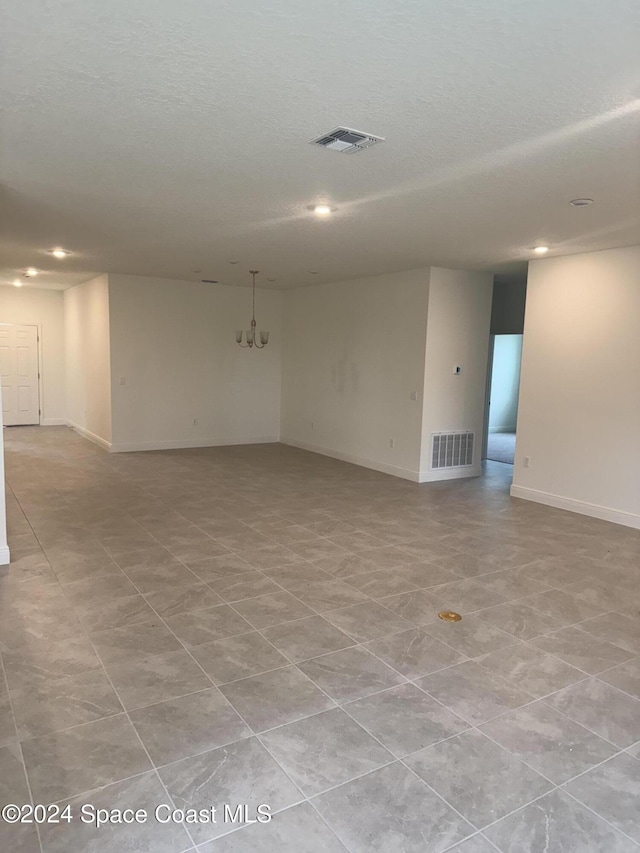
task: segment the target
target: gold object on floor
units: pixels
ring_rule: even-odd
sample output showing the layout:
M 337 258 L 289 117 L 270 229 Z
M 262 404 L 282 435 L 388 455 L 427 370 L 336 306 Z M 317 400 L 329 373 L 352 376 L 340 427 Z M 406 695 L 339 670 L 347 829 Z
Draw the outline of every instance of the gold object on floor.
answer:
M 462 619 L 461 615 L 453 611 L 443 611 L 438 613 L 439 618 L 447 622 L 456 622 Z

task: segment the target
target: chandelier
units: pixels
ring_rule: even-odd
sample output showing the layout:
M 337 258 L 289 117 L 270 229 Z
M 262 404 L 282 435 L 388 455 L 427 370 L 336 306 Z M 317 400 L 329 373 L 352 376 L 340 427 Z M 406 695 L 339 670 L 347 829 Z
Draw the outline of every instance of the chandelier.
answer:
M 259 344 L 256 335 L 255 304 L 255 289 L 256 285 L 255 278 L 259 271 L 255 270 L 249 272 L 253 279 L 252 288 L 252 318 L 249 329 L 244 332 L 241 330 L 236 330 L 236 342 L 243 347 L 250 347 L 263 348 L 269 343 L 269 331 L 259 331 L 260 342 Z M 243 333 L 246 337 L 246 342 L 243 342 Z

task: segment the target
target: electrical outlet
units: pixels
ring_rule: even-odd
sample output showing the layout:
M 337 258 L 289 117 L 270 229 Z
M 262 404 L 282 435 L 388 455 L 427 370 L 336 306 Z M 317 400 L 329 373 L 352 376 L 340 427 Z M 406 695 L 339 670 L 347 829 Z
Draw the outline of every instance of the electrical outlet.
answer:
M 119 384 L 124 387 L 127 383 L 126 378 L 127 377 L 121 376 L 119 380 Z
M 194 426 L 198 424 L 198 418 L 194 418 L 193 420 L 193 424 Z
M 525 456 L 523 459 L 523 467 L 525 468 L 529 468 L 530 466 L 530 458 L 529 456 Z
M 389 440 L 389 446 L 390 448 L 394 448 L 394 440 L 395 439 L 391 438 Z
M 410 394 L 410 400 L 415 401 L 417 401 L 417 391 L 411 391 Z

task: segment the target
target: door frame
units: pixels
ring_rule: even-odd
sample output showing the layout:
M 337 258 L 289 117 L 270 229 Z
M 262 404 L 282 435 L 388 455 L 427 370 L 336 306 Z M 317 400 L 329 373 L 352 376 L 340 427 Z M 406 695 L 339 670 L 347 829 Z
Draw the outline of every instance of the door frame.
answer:
M 40 323 L 32 323 L 6 322 L 0 320 L 0 325 L 13 326 L 31 326 L 36 328 L 36 345 L 38 372 L 37 374 L 38 392 L 38 424 L 32 425 L 42 425 L 43 417 L 42 418 L 43 406 L 43 389 L 42 385 L 43 367 L 41 340 L 42 329 Z
M 489 422 L 490 418 L 490 402 L 495 342 L 496 334 L 490 334 L 489 339 L 488 355 L 486 376 L 483 423 L 482 450 L 481 461 L 486 461 L 488 450 Z

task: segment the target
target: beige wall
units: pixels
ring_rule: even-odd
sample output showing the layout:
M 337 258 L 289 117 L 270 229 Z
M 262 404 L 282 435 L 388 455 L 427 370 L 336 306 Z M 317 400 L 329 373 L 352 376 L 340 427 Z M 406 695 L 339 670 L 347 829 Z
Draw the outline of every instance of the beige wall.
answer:
M 411 479 L 417 479 L 419 473 L 421 412 L 429 273 L 427 268 L 405 272 L 292 290 L 285 293 L 283 370 L 282 441 L 311 449 Z M 412 391 L 417 393 L 417 401 L 409 399 Z
M 530 263 L 526 308 L 513 495 L 640 527 L 640 246 L 537 261 Z M 525 456 L 530 458 L 529 468 L 523 466 Z
M 108 277 L 104 275 L 64 291 L 67 397 L 67 421 L 89 437 L 109 448 L 112 439 L 111 408 Z
M 0 288 L 0 322 L 40 326 L 40 362 L 41 366 L 40 395 L 42 412 L 41 421 L 42 425 L 66 424 L 65 380 L 65 357 L 63 292 L 34 288 L 29 285 L 21 288 L 4 286 Z
M 481 452 L 493 280 L 493 274 L 437 268 L 431 268 L 426 346 L 422 434 L 421 481 L 479 475 L 481 471 Z M 447 471 L 430 471 L 432 433 L 452 431 L 475 431 L 474 469 L 462 468 Z M 461 375 L 454 375 L 454 366 L 462 367 Z
M 248 327 L 251 316 L 251 289 L 167 279 L 109 274 L 109 286 L 113 428 L 113 450 L 125 450 L 182 447 L 277 441 L 279 436 L 281 366 L 280 361 L 282 294 L 278 291 L 258 289 L 256 311 L 259 329 L 270 330 L 270 342 L 264 350 L 241 349 L 235 341 L 235 330 Z

